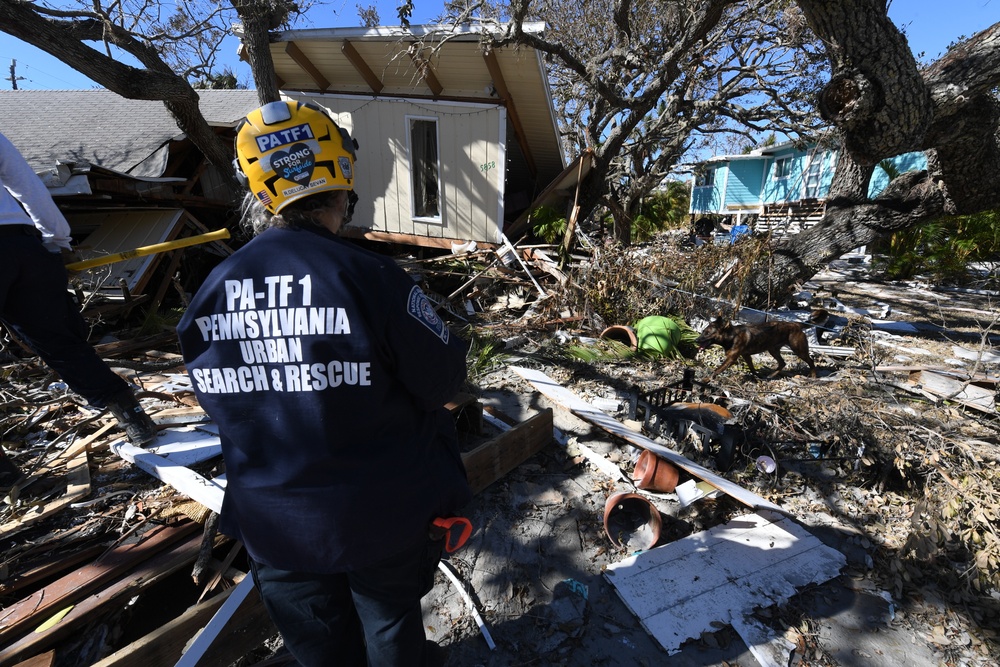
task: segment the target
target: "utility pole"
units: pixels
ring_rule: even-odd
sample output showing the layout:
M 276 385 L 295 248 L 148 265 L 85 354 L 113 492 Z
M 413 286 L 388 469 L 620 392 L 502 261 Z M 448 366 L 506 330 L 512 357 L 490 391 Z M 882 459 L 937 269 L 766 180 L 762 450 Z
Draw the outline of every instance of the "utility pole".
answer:
M 18 89 L 17 84 L 17 80 L 24 80 L 25 77 L 20 77 L 16 76 L 16 59 L 12 59 L 10 67 L 10 75 L 7 80 L 11 81 L 13 91 Z

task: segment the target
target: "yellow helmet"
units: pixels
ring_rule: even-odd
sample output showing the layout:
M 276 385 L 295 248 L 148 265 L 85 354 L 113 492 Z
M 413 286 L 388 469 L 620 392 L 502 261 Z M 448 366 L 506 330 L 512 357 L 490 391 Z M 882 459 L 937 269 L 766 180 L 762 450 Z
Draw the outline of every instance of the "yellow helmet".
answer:
M 268 211 L 275 215 L 292 202 L 317 193 L 339 189 L 352 190 L 357 143 L 320 108 L 312 104 L 295 101 L 277 101 L 265 105 L 249 114 L 238 127 L 236 143 L 237 171 L 245 177 L 248 188 Z

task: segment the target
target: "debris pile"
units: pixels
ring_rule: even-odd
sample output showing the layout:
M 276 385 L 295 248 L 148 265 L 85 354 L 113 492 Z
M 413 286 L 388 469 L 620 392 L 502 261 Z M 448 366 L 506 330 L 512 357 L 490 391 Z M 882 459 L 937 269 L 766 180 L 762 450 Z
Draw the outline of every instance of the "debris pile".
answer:
M 449 648 L 449 664 L 640 664 L 677 652 L 696 651 L 698 664 L 798 659 L 804 664 L 838 664 L 838 613 L 822 607 L 847 589 L 879 609 L 880 630 L 906 635 L 911 664 L 987 664 L 1000 650 L 997 636 L 1000 545 L 994 526 L 1000 507 L 1000 424 L 997 420 L 996 294 L 872 282 L 865 263 L 839 262 L 804 286 L 797 302 L 767 313 L 739 307 L 739 264 L 717 246 L 695 254 L 669 239 L 631 249 L 593 248 L 565 258 L 549 246 L 517 247 L 516 252 L 464 247 L 451 254 L 399 259 L 471 344 L 469 391 L 450 405 L 462 432 L 464 460 L 477 495 L 468 513 L 476 528 L 467 546 L 450 556 L 424 609 L 428 636 Z M 174 664 L 186 644 L 222 607 L 233 606 L 226 629 L 205 645 L 203 664 L 277 664 L 275 633 L 245 582 L 245 554 L 213 529 L 222 469 L 212 425 L 195 402 L 170 333 L 98 347 L 114 368 L 139 386 L 138 397 L 162 430 L 150 451 L 129 451 L 112 417 L 89 409 L 35 358 L 9 345 L 0 372 L 0 430 L 8 457 L 25 475 L 7 490 L 0 517 L 0 665 L 49 654 L 52 665 Z M 698 352 L 693 339 L 719 311 L 747 323 L 764 317 L 803 322 L 817 306 L 829 311 L 820 343 L 809 333 L 818 378 L 786 349 L 787 367 L 772 377 L 774 359 L 759 357 L 755 376 L 740 361 L 709 381 L 725 354 L 718 348 Z M 669 318 L 681 333 L 654 353 L 629 337 L 601 336 L 612 327 L 631 328 L 651 316 Z M 717 576 L 757 592 L 729 611 L 702 596 Z M 641 481 L 645 451 L 675 468 L 674 489 L 653 490 Z M 610 517 L 609 498 L 631 493 L 651 506 L 645 519 Z M 796 549 L 810 552 L 811 578 L 795 573 Z M 666 595 L 676 609 L 647 605 L 646 598 Z M 764 559 L 737 573 L 730 561 L 749 563 L 748 554 Z M 786 542 L 788 559 L 778 559 L 774 544 Z M 656 529 L 655 549 L 638 542 Z M 703 625 L 692 622 L 692 608 L 704 611 Z

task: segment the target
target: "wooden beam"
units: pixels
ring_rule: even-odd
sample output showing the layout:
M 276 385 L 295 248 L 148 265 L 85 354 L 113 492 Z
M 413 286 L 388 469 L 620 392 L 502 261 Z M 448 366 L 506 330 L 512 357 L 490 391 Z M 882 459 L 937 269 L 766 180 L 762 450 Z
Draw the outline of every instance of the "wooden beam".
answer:
M 527 137 L 519 116 L 515 102 L 507 86 L 494 51 L 490 50 L 483 54 L 484 61 L 491 76 L 495 90 L 507 109 L 514 131 L 522 150 L 533 178 L 537 177 L 537 169 Z
M 210 622 L 211 618 L 237 588 L 234 587 L 192 607 L 181 616 L 102 660 L 91 667 L 147 667 L 151 665 L 174 665 L 181 659 L 193 636 Z M 255 587 L 251 590 L 227 623 L 225 635 L 216 639 L 202 658 L 201 664 L 227 665 L 232 664 L 246 655 L 249 649 L 262 644 L 277 631 L 270 619 Z M 244 582 L 250 579 L 248 574 Z
M 440 96 L 444 89 L 442 85 L 437 79 L 429 62 L 420 55 L 418 44 L 410 44 L 408 50 L 408 54 L 416 67 L 420 76 L 433 94 L 434 98 Z
M 294 42 L 285 42 L 285 53 L 290 56 L 295 63 L 311 77 L 319 89 L 325 91 L 330 87 L 330 83 L 319 70 L 299 48 Z
M 462 245 L 471 239 L 463 239 L 439 237 L 430 237 L 413 234 L 408 234 L 388 232 L 381 232 L 348 225 L 341 229 L 340 236 L 351 238 L 365 239 L 372 241 L 437 248 L 449 250 L 455 245 Z M 498 245 L 476 240 L 478 250 L 496 249 Z
M 377 95 L 382 91 L 384 85 L 379 78 L 371 69 L 367 63 L 350 41 L 346 40 L 342 43 L 342 52 L 358 73 L 362 76 L 373 93 Z
M 66 576 L 4 610 L 3 629 L 0 633 L 0 643 L 7 645 L 0 652 L 0 665 L 42 650 L 91 619 L 98 607 L 115 602 L 126 596 L 134 596 L 141 590 L 194 560 L 200 547 L 200 536 L 192 535 L 200 526 L 193 521 L 148 531 L 140 543 L 121 546 L 93 563 Z M 57 623 L 44 630 L 32 630 L 57 613 L 68 609 L 68 613 Z
M 469 483 L 475 495 L 508 473 L 540 450 L 553 439 L 553 413 L 551 408 L 547 408 L 514 428 L 462 455 Z

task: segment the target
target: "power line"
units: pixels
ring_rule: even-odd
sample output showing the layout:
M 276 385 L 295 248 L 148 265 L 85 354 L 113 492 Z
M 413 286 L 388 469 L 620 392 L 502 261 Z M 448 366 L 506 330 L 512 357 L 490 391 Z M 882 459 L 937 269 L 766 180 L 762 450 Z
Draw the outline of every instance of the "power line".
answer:
M 70 89 L 90 88 L 94 86 L 93 82 L 79 83 L 75 83 L 71 82 L 33 66 L 29 64 L 24 64 L 12 58 L 12 61 L 17 63 L 17 69 L 22 71 L 26 76 L 17 76 L 18 81 L 27 81 L 39 88 L 44 89 L 56 89 L 60 87 Z M 39 78 L 50 79 L 60 82 L 63 86 L 56 84 L 45 85 L 38 81 Z M 0 53 L 0 61 L 6 60 L 11 57 Z M 11 81 L 10 76 L 1 78 L 5 81 Z M 15 85 L 14 89 L 18 89 Z

